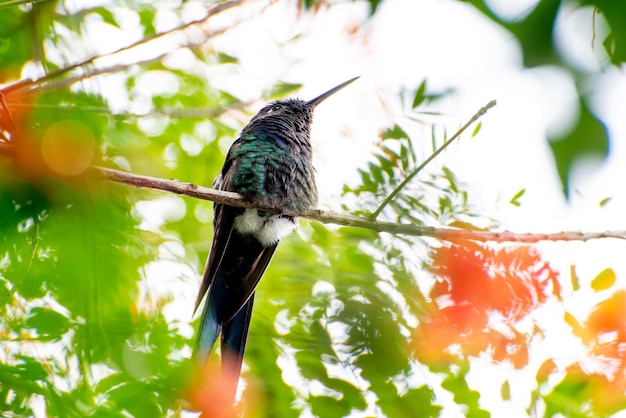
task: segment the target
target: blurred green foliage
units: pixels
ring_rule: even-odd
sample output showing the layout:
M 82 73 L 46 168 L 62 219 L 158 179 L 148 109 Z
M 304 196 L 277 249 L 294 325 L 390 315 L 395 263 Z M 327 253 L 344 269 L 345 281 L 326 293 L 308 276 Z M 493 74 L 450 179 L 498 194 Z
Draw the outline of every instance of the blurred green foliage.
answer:
M 602 43 L 612 64 L 622 66 L 626 61 L 626 31 L 623 24 L 626 20 L 626 1 L 622 0 L 613 1 L 559 0 L 540 0 L 530 7 L 527 13 L 517 19 L 511 20 L 499 15 L 489 7 L 488 0 L 462 0 L 471 4 L 487 17 L 510 32 L 518 42 L 522 50 L 524 66 L 529 68 L 543 66 L 555 66 L 567 72 L 574 80 L 579 98 L 578 114 L 573 125 L 569 131 L 561 136 L 548 138 L 565 196 L 569 197 L 571 191 L 570 177 L 577 162 L 590 158 L 602 161 L 607 158 L 610 146 L 610 139 L 605 124 L 587 105 L 591 92 L 586 81 L 595 74 L 582 73 L 576 64 L 567 60 L 559 50 L 555 41 L 555 27 L 559 13 L 569 7 L 591 6 L 597 14 L 594 19 L 604 18 L 609 28 L 609 34 Z M 590 21 L 588 25 L 595 27 L 595 22 Z M 593 45 L 591 38 L 588 44 Z
M 187 71 L 160 59 L 139 65 L 121 65 L 114 74 L 123 78 L 125 90 L 118 96 L 108 94 L 108 75 L 83 81 L 78 70 L 39 81 L 9 84 L 2 91 L 0 113 L 0 416 L 98 417 L 148 417 L 181 416 L 197 378 L 187 361 L 191 341 L 182 324 L 165 317 L 163 308 L 172 300 L 153 291 L 145 266 L 166 259 L 200 273 L 210 246 L 211 203 L 173 196 L 180 210 L 154 227 L 146 226 L 140 208 L 164 195 L 96 180 L 87 175 L 67 175 L 84 161 L 149 175 L 209 185 L 221 166 L 226 148 L 247 118 L 245 103 L 212 83 L 203 71 Z M 445 408 L 442 393 L 468 416 L 489 416 L 480 403 L 481 394 L 468 385 L 472 356 L 485 355 L 521 368 L 528 360 L 509 354 L 523 352 L 541 329 L 525 334 L 515 331 L 516 321 L 541 305 L 541 297 L 525 305 L 520 318 L 506 318 L 508 337 L 489 325 L 474 328 L 447 314 L 445 302 L 462 287 L 465 277 L 444 276 L 428 268 L 444 245 L 427 239 L 383 236 L 366 230 L 327 227 L 305 221 L 297 234 L 285 239 L 258 290 L 244 370 L 243 416 L 297 417 L 306 411 L 320 417 L 341 417 L 360 411 L 366 415 L 438 417 Z M 166 12 L 183 24 L 183 3 L 162 0 L 151 3 L 121 0 L 112 5 L 73 9 L 64 3 L 52 1 L 0 8 L 0 83 L 18 82 L 27 68 L 50 72 L 92 57 L 90 46 L 79 42 L 93 17 L 117 29 L 131 20 L 145 38 L 156 33 L 156 14 Z M 429 172 L 403 190 L 380 215 L 388 220 L 426 225 L 453 225 L 479 229 L 492 227 L 494 222 L 472 212 L 464 186 L 446 167 L 439 172 Z M 345 211 L 366 216 L 422 159 L 403 127 L 395 124 L 382 133 L 370 162 L 359 170 L 360 183 L 344 187 Z M 536 392 L 531 408 L 544 404 L 547 414 L 563 413 L 584 416 L 610 413 L 624 405 L 624 397 L 607 390 L 611 383 L 571 367 L 552 391 Z M 542 1 L 528 18 L 509 27 L 520 40 L 527 65 L 540 65 L 557 60 L 549 38 L 559 2 Z M 582 114 L 578 129 L 552 147 L 565 185 L 571 164 L 583 153 L 605 156 L 607 149 L 606 131 L 581 101 Z M 239 65 L 236 55 L 188 45 L 194 69 Z M 612 304 L 597 307 L 589 336 L 573 318 L 565 321 L 581 338 L 593 345 L 598 335 L 618 326 L 601 319 L 615 310 Z M 509 251 L 478 247 L 475 256 L 488 258 L 477 270 L 494 265 L 505 271 L 525 260 Z M 610 4 L 599 4 L 613 30 L 613 61 L 623 62 L 623 46 Z M 429 92 L 425 79 L 413 95 L 412 108 L 425 107 L 440 96 Z M 433 323 L 455 332 L 436 340 L 438 353 L 428 351 L 432 336 L 418 332 Z M 277 82 L 267 95 L 277 97 L 293 93 L 300 85 Z M 50 135 L 59 126 L 80 126 L 65 139 Z M 592 282 L 601 291 L 613 285 L 606 274 Z M 184 254 L 162 253 L 168 244 L 180 244 Z M 299 4 L 313 12 L 326 1 L 305 1 Z M 598 355 L 609 355 L 611 347 L 597 343 Z M 521 272 L 534 280 L 533 263 Z M 382 1 L 367 1 L 374 15 Z M 602 402 L 585 403 L 598 392 Z M 430 291 L 439 282 L 439 301 Z M 487 14 L 482 2 L 471 2 Z M 433 145 L 445 138 L 432 137 Z

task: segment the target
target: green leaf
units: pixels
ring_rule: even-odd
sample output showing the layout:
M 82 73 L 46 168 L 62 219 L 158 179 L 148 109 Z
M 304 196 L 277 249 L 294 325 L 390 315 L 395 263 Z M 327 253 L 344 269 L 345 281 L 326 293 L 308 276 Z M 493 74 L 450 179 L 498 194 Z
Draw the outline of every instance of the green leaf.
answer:
M 95 388 L 97 392 L 105 393 L 119 385 L 126 383 L 128 379 L 128 375 L 121 373 L 115 373 L 100 380 L 97 384 Z
M 104 22 L 109 24 L 118 28 L 120 27 L 116 19 L 114 14 L 109 8 L 103 7 L 97 7 L 90 10 L 95 13 L 96 13 L 102 17 Z
M 370 16 L 374 15 L 377 12 L 382 0 L 366 0 L 368 1 L 370 5 L 370 9 L 369 12 Z
M 426 98 L 425 94 L 426 88 L 426 79 L 424 79 L 418 88 L 415 94 L 412 106 L 413 109 L 417 108 L 425 99 Z
M 442 168 L 444 175 L 445 179 L 447 180 L 451 190 L 456 194 L 459 193 L 459 189 L 457 186 L 457 181 L 456 176 L 451 170 L 444 166 Z
M 236 64 L 240 61 L 235 57 L 230 55 L 223 52 L 218 52 L 217 56 L 218 60 L 221 64 Z
M 506 380 L 502 383 L 500 393 L 501 391 L 501 396 L 502 400 L 507 401 L 511 399 L 511 389 L 510 384 L 508 380 Z
M 423 386 L 418 388 L 413 388 L 399 398 L 397 404 L 402 408 L 401 412 L 402 413 L 394 416 L 411 416 L 415 411 L 419 411 L 419 417 L 439 417 L 442 407 L 436 404 L 435 400 L 436 398 L 433 390 L 427 386 Z
M 603 160 L 607 157 L 609 148 L 609 141 L 608 132 L 603 122 L 591 113 L 584 100 L 580 99 L 580 115 L 576 125 L 571 132 L 559 138 L 551 138 L 550 145 L 556 164 L 558 174 L 562 184 L 565 196 L 569 198 L 570 186 L 570 175 L 576 163 L 582 158 L 594 157 L 599 160 Z
M 525 188 L 522 188 L 511 198 L 509 203 L 517 207 L 521 206 L 521 204 L 519 201 L 519 200 L 524 194 L 526 190 Z
M 379 161 L 380 167 L 389 177 L 393 177 L 394 173 L 394 166 L 392 162 L 387 158 L 385 156 L 378 154 L 380 155 L 376 155 L 377 160 Z
M 329 378 L 324 383 L 328 388 L 341 394 L 341 398 L 336 401 L 338 409 L 344 411 L 347 413 L 353 408 L 360 409 L 365 409 L 367 405 L 363 395 L 360 390 L 350 383 L 344 380 L 336 378 Z
M 391 128 L 387 129 L 382 135 L 382 139 L 399 139 L 408 138 L 407 134 L 400 126 L 396 124 Z
M 479 132 L 480 131 L 482 126 L 482 122 L 480 120 L 476 125 L 473 131 L 472 132 L 471 137 L 475 137 Z
M 152 35 L 156 34 L 156 29 L 154 25 L 155 13 L 154 8 L 147 6 L 145 3 L 141 6 L 146 7 L 142 10 L 139 10 L 140 22 L 144 29 L 144 37 L 148 37 Z
M 612 63 L 617 66 L 626 62 L 626 28 L 623 23 L 626 21 L 626 9 L 623 2 L 619 1 L 593 0 L 584 0 L 582 4 L 590 4 L 596 6 L 612 30 L 603 43 L 606 51 L 610 58 Z
M 36 43 L 32 41 L 31 21 L 32 13 L 26 13 L 19 7 L 13 7 L 0 10 L 0 68 L 2 68 L 2 74 L 0 74 L 0 83 L 5 84 L 9 81 L 13 81 L 19 79 L 22 66 L 32 57 Z
M 45 340 L 57 340 L 68 331 L 70 323 L 66 317 L 58 312 L 44 308 L 35 307 L 31 310 L 26 322 L 27 327 L 36 329 L 40 339 Z
M 14 369 L 16 372 L 16 374 L 25 379 L 32 380 L 32 381 L 45 379 L 48 376 L 48 372 L 44 369 L 43 365 L 36 359 L 31 357 L 24 356 L 20 356 L 20 363 Z
M 469 388 L 466 381 L 466 376 L 469 369 L 469 363 L 465 360 L 460 366 L 458 373 L 451 373 L 442 381 L 442 387 L 453 393 L 454 399 L 457 403 L 466 405 L 468 407 L 468 411 L 465 416 L 467 417 L 486 418 L 490 416 L 488 412 L 479 407 L 479 403 L 480 393 Z
M 374 164 L 371 163 L 369 164 L 370 172 L 374 181 L 380 185 L 384 184 L 384 179 L 382 169 L 378 166 Z
M 534 7 L 523 19 L 515 21 L 511 23 L 501 21 L 518 39 L 522 47 L 524 67 L 532 67 L 553 63 L 557 60 L 553 45 L 553 29 L 560 8 L 561 2 L 552 0 L 540 0 Z

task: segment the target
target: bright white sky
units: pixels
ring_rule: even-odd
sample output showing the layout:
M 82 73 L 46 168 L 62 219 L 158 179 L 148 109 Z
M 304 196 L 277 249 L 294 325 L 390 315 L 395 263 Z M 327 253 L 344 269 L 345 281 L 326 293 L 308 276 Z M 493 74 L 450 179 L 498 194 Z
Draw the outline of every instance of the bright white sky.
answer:
M 413 96 L 408 93 L 405 107 L 396 98 L 403 89 L 415 89 L 425 78 L 432 93 L 454 88 L 455 93 L 429 110 L 440 111 L 443 116 L 425 119 L 445 126 L 449 135 L 489 101 L 496 98 L 499 104 L 482 117 L 482 130 L 475 139 L 468 135 L 433 162 L 432 170 L 445 163 L 469 186 L 471 198 L 479 211 L 500 220 L 506 228 L 519 232 L 592 231 L 625 229 L 626 189 L 621 185 L 626 176 L 626 78 L 623 72 L 607 65 L 601 44 L 606 32 L 599 17 L 596 23 L 598 32 L 592 49 L 592 9 L 565 10 L 556 27 L 561 49 L 581 70 L 591 72 L 602 66 L 601 75 L 587 77 L 582 81 L 592 92 L 592 108 L 607 122 L 611 138 L 611 155 L 601 167 L 590 163 L 580 168 L 574 176 L 571 204 L 565 203 L 546 139 L 546 132 L 561 133 L 570 128 L 578 105 L 572 78 L 557 68 L 522 69 L 520 49 L 512 37 L 463 2 L 447 0 L 385 0 L 374 18 L 363 25 L 367 15 L 366 4 L 346 2 L 311 15 L 298 16 L 294 1 L 276 2 L 259 15 L 206 45 L 240 58 L 241 65 L 209 74 L 212 84 L 231 91 L 245 101 L 259 97 L 277 80 L 304 84 L 299 96 L 308 99 L 357 74 L 362 78 L 317 108 L 313 132 L 322 207 L 339 208 L 338 194 L 344 181 L 356 180 L 356 168 L 368 158 L 380 130 L 395 121 L 415 138 L 423 138 L 423 154 L 430 153 L 430 130 L 406 118 Z M 505 364 L 497 367 L 477 361 L 469 382 L 484 394 L 481 404 L 501 416 L 525 417 L 536 366 L 559 350 L 562 367 L 584 355 L 567 330 L 557 330 L 548 318 L 562 318 L 562 306 L 547 306 L 541 319 L 557 338 L 534 348 L 531 368 L 514 374 Z M 626 284 L 625 244 L 611 239 L 588 243 L 547 243 L 540 246 L 553 265 L 568 273 L 570 264 L 576 264 L 582 283 L 588 282 L 601 270 L 610 266 L 616 271 L 621 288 Z M 148 278 L 170 284 L 166 291 L 173 294 L 177 303 L 169 305 L 168 315 L 188 322 L 190 303 L 195 299 L 196 272 L 177 272 L 188 279 L 189 289 L 181 289 L 178 277 L 173 283 L 170 269 L 160 263 L 147 269 Z M 530 0 L 492 0 L 493 8 L 512 18 L 523 16 L 536 1 Z M 583 319 L 601 295 L 580 292 L 565 305 Z M 505 378 L 511 378 L 513 402 L 500 402 L 500 385 Z M 177 25 L 173 15 L 165 10 L 157 21 L 161 31 Z M 202 5 L 189 1 L 185 7 L 194 20 L 203 14 Z M 519 208 L 507 203 L 522 187 L 526 189 Z M 306 35 L 285 46 L 286 42 L 301 32 Z M 613 199 L 602 208 L 597 204 L 607 196 Z M 445 416 L 457 416 L 459 411 L 447 408 Z M 221 18 L 221 24 L 228 25 L 233 13 Z M 163 215 L 146 221 L 157 226 Z M 126 46 L 128 37 L 118 41 Z M 267 4 L 254 1 L 255 7 Z M 157 88 L 151 82 L 145 88 Z M 174 246 L 169 251 L 182 251 Z

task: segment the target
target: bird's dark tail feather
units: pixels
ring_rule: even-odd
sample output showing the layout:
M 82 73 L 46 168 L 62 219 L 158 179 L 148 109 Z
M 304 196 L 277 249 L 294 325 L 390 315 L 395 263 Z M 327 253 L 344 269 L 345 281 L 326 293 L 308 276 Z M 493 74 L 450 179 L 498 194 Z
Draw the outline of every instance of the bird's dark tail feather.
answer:
M 198 365 L 202 368 L 206 365 L 217 339 L 222 329 L 222 326 L 219 322 L 217 316 L 216 304 L 211 302 L 215 293 L 214 290 L 215 287 L 211 287 L 209 294 L 202 313 L 192 357 L 192 360 L 196 361 Z
M 229 385 L 228 389 L 229 397 L 234 400 L 243 360 L 245 348 L 252 311 L 254 296 L 254 292 L 242 309 L 238 312 L 232 320 L 223 325 L 221 343 L 222 365 L 222 376 L 227 377 L 224 383 Z
M 222 373 L 224 384 L 228 386 L 225 391 L 228 395 L 229 400 L 234 403 L 239 375 L 241 370 L 253 305 L 254 293 L 237 314 L 228 322 L 222 323 L 217 313 L 220 308 L 220 303 L 225 297 L 221 294 L 225 286 L 211 286 L 207 300 L 203 309 L 192 359 L 197 363 L 201 370 L 205 367 L 212 352 L 215 344 L 221 332 Z

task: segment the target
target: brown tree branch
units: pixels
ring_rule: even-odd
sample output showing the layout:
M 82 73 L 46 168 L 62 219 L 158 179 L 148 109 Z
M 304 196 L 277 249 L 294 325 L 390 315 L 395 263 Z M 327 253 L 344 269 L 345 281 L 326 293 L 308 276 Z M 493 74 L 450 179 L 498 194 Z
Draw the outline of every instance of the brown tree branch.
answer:
M 355 216 L 319 209 L 313 209 L 302 213 L 289 213 L 289 215 L 298 216 L 318 221 L 327 224 L 334 224 L 369 229 L 374 231 L 415 236 L 425 236 L 448 241 L 467 240 L 501 242 L 534 243 L 541 241 L 587 241 L 592 239 L 607 238 L 626 239 L 626 230 L 584 233 L 580 232 L 534 233 L 524 233 L 520 234 L 508 231 L 498 232 L 492 232 L 432 227 L 372 220 Z M 159 190 L 237 207 L 254 208 L 276 213 L 276 209 L 256 206 L 238 194 L 195 185 L 195 184 L 134 174 L 108 168 L 93 166 L 90 170 L 97 178 L 134 187 Z

